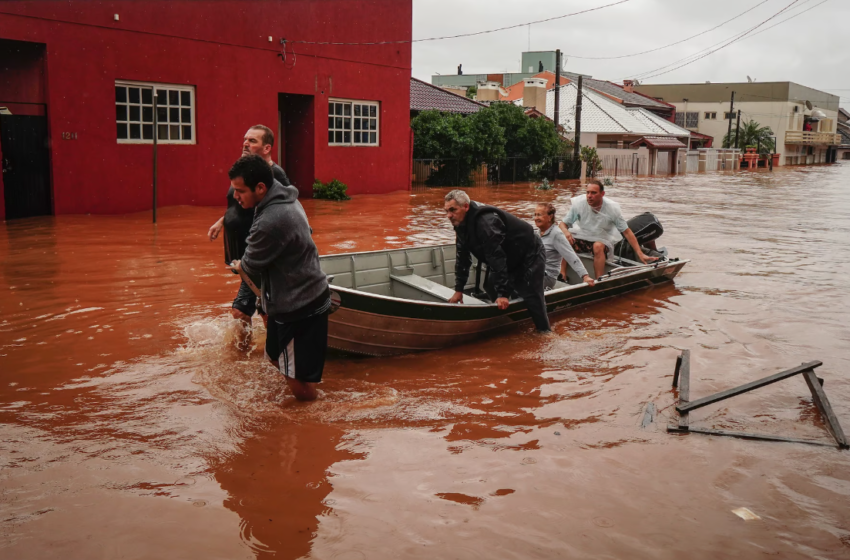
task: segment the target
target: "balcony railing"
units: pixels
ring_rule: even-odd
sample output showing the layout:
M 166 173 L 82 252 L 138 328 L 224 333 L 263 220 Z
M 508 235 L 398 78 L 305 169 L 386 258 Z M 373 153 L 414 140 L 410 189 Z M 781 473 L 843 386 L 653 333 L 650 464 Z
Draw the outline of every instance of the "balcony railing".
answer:
M 841 142 L 841 137 L 839 134 L 803 131 L 786 131 L 785 144 L 791 144 L 814 145 L 839 145 Z

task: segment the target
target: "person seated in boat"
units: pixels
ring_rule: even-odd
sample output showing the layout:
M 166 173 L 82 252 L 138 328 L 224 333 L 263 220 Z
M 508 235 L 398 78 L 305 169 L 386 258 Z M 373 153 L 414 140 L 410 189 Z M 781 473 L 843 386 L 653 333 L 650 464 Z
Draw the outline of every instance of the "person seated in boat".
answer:
M 624 237 L 632 248 L 638 259 L 645 264 L 658 260 L 657 257 L 650 257 L 644 254 L 636 238 L 622 214 L 619 204 L 612 200 L 605 198 L 605 188 L 602 181 L 594 179 L 588 182 L 585 195 L 577 196 L 571 199 L 571 208 L 559 226 L 567 239 L 577 252 L 588 252 L 593 255 L 595 277 L 598 278 L 604 274 L 606 260 L 614 253 L 613 247 Z
M 456 234 L 457 255 L 455 265 L 455 294 L 449 299 L 449 303 L 463 303 L 463 291 L 468 279 L 472 255 L 487 265 L 489 273 L 485 289 L 501 310 L 508 309 L 510 296 L 515 293 L 522 297 L 538 331 L 547 332 L 550 328 L 544 295 L 543 281 L 545 274 L 545 255 L 542 242 L 528 223 L 500 209 L 471 201 L 463 190 L 453 190 L 445 196 L 444 208 Z
M 261 305 L 268 315 L 265 351 L 267 357 L 283 374 L 293 394 L 298 400 L 311 401 L 317 397 L 316 385 L 321 381 L 328 344 L 328 317 L 331 306 L 330 293 L 327 277 L 321 268 L 318 253 L 305 212 L 297 200 L 298 192 L 294 186 L 285 186 L 274 180 L 272 169 L 261 156 L 253 154 L 239 158 L 229 171 L 235 198 L 242 208 L 256 208 L 253 223 L 242 260 L 234 262 L 234 271 L 243 271 L 250 277 L 261 278 Z
M 582 280 L 590 286 L 594 286 L 594 282 L 589 276 L 586 269 L 561 230 L 555 226 L 556 207 L 550 203 L 541 203 L 536 206 L 534 217 L 534 222 L 538 229 L 538 233 L 543 243 L 546 258 L 544 284 L 544 290 L 549 290 L 554 287 L 560 273 L 566 279 L 566 265 L 573 269 Z

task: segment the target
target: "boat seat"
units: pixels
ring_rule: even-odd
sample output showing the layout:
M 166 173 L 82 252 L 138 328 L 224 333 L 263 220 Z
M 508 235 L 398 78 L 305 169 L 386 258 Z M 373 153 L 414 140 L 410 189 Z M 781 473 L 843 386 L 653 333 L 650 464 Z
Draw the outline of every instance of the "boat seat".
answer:
M 390 277 L 393 284 L 393 292 L 395 296 L 407 299 L 421 300 L 439 302 L 447 302 L 455 293 L 454 289 L 448 287 L 420 276 L 413 274 L 405 275 L 391 275 Z M 487 305 L 487 303 L 476 298 L 464 294 L 463 303 L 469 305 Z

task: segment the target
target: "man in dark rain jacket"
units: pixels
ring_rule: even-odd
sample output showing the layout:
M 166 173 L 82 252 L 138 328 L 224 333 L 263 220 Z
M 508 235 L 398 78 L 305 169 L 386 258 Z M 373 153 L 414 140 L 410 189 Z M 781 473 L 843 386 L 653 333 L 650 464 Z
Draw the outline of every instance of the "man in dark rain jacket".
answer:
M 543 245 L 531 225 L 500 209 L 471 201 L 463 190 L 453 190 L 445 196 L 445 211 L 456 233 L 457 254 L 455 268 L 455 294 L 450 298 L 449 303 L 463 303 L 463 288 L 468 279 L 472 255 L 488 265 L 489 275 L 485 289 L 501 310 L 508 309 L 510 296 L 515 293 L 523 299 L 538 331 L 547 332 L 550 328 L 544 296 L 545 254 Z

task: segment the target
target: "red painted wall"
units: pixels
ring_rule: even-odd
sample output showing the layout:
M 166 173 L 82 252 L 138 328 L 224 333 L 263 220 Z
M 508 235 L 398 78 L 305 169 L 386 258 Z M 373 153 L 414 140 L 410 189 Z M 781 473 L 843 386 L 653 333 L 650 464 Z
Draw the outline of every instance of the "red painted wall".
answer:
M 45 94 L 50 132 L 55 213 L 124 213 L 151 209 L 152 145 L 117 144 L 115 126 L 114 81 L 126 80 L 195 86 L 196 145 L 159 145 L 159 205 L 223 205 L 229 167 L 238 156 L 245 130 L 260 122 L 278 131 L 278 93 L 313 95 L 313 133 L 288 138 L 288 142 L 311 142 L 297 153 L 314 155 L 314 177 L 326 181 L 336 177 L 349 185 L 349 193 L 380 193 L 409 188 L 409 112 L 410 44 L 371 46 L 288 45 L 286 63 L 281 62 L 279 39 L 348 42 L 410 40 L 412 31 L 412 0 L 271 0 L 259 2 L 235 1 L 147 0 L 96 2 L 78 0 L 7 1 L 0 4 L 0 38 L 45 44 Z M 381 145 L 377 148 L 327 146 L 327 109 L 329 96 L 381 102 Z M 299 178 L 301 191 L 309 193 L 312 177 Z M 77 140 L 61 140 L 61 132 L 77 132 Z

